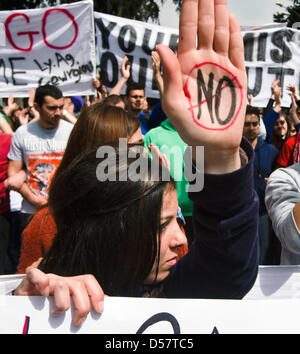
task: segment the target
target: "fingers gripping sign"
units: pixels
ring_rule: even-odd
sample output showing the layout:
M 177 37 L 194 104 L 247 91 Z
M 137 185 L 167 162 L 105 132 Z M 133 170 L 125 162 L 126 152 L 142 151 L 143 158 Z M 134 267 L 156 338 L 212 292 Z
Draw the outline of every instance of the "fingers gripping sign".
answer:
M 212 157 L 209 153 L 222 151 L 225 160 L 227 153 L 238 155 L 238 150 L 242 137 L 243 124 L 245 115 L 246 101 L 247 78 L 244 63 L 244 54 L 243 41 L 239 25 L 235 17 L 228 12 L 226 0 L 183 0 L 180 18 L 178 52 L 177 56 L 168 48 L 162 45 L 157 46 L 157 50 L 161 58 L 164 72 L 164 86 L 165 90 L 162 99 L 163 108 L 185 142 L 191 146 L 205 146 L 206 155 Z

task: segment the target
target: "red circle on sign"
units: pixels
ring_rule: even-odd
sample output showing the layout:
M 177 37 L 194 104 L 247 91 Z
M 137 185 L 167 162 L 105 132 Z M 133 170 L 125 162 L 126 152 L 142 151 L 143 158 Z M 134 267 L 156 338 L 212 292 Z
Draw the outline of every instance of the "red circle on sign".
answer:
M 194 122 L 201 127 L 208 130 L 221 131 L 227 130 L 229 128 L 233 125 L 235 121 L 241 110 L 243 102 L 243 88 L 238 79 L 238 78 L 225 68 L 217 64 L 210 62 L 205 62 L 194 66 L 192 70 L 191 70 L 188 78 L 184 86 L 184 90 L 185 94 L 189 101 L 190 106 L 189 110 L 191 111 Z M 215 66 L 224 71 L 231 76 L 232 80 L 232 81 L 236 81 L 237 84 L 240 92 L 241 101 L 236 113 L 229 125 L 225 127 L 221 128 L 213 128 L 207 127 L 200 123 L 199 122 L 195 117 L 194 111 L 194 107 L 192 103 L 191 96 L 188 86 L 189 80 L 193 71 L 205 65 L 211 65 Z
M 53 49 L 61 50 L 66 49 L 72 46 L 76 40 L 78 36 L 79 32 L 78 26 L 74 17 L 68 10 L 59 8 L 54 8 L 56 9 L 52 9 L 46 10 L 42 21 L 42 30 L 44 41 L 48 47 L 52 48 Z M 54 11 L 58 11 L 64 13 L 71 21 L 75 31 L 74 36 L 72 40 L 69 44 L 62 46 L 55 46 L 48 42 L 47 38 L 46 29 L 47 19 L 50 14 L 54 12 Z

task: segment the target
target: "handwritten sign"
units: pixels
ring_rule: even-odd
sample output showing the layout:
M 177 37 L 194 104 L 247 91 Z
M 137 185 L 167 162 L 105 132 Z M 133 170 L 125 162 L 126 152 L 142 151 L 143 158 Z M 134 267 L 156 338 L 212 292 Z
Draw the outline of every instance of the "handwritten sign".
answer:
M 15 97 L 26 97 L 30 88 L 34 88 L 48 83 L 59 86 L 65 95 L 84 95 L 93 93 L 92 81 L 96 74 L 95 55 L 95 40 L 92 2 L 88 0 L 56 7 L 28 10 L 20 10 L 0 12 L 0 22 L 4 30 L 0 42 L 0 97 L 7 97 L 8 93 L 13 93 Z
M 21 297 L 7 296 L 0 298 L 0 333 L 36 334 L 41 333 L 61 333 L 142 334 L 160 333 L 169 334 L 210 334 L 214 333 L 225 334 L 230 333 L 234 334 L 245 333 L 300 333 L 299 319 L 300 313 L 300 299 L 280 300 L 244 300 L 240 301 L 206 300 L 145 299 L 139 298 L 105 298 L 105 309 L 102 315 L 90 313 L 81 328 L 72 325 L 72 310 L 57 317 L 51 316 L 52 298 L 32 297 Z
M 57 317 L 50 316 L 54 298 L 10 296 L 0 296 L 0 333 L 73 333 L 134 334 L 138 333 L 153 334 L 182 334 L 269 333 L 300 333 L 299 319 L 300 313 L 300 267 L 278 267 L 260 267 L 257 280 L 252 289 L 243 300 L 210 300 L 188 299 L 154 299 L 109 297 L 105 298 L 104 312 L 102 315 L 91 312 L 81 327 L 75 327 L 72 323 L 72 309 Z M 13 289 L 13 283 L 17 284 L 23 279 L 21 275 L 0 277 L 0 293 Z M 192 346 L 191 342 L 182 342 L 180 346 Z M 151 342 L 153 347 L 167 343 Z M 114 346 L 113 342 L 106 345 Z

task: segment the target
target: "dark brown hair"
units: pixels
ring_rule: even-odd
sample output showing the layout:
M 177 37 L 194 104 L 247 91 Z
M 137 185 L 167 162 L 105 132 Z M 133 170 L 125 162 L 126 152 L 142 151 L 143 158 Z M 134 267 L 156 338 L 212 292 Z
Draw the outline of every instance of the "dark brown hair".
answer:
M 152 171 L 150 160 L 142 153 L 137 157 L 129 157 L 128 151 L 117 151 L 108 165 L 116 176 L 115 180 L 106 179 L 101 181 L 97 178 L 97 171 L 100 164 L 106 163 L 106 158 L 99 158 L 95 151 L 79 156 L 58 175 L 54 177 L 49 195 L 49 202 L 57 227 L 58 232 L 48 253 L 44 258 L 40 266 L 44 272 L 49 272 L 64 276 L 73 276 L 83 274 L 93 274 L 96 278 L 107 295 L 116 296 L 137 296 L 139 290 L 152 268 L 156 258 L 160 253 L 160 223 L 163 198 L 164 193 L 176 188 L 175 183 L 172 179 L 166 180 L 163 176 L 170 172 L 160 165 L 157 174 Z M 140 179 L 136 180 L 122 178 L 124 171 L 128 175 L 136 166 L 137 161 L 148 168 L 144 169 Z
M 57 173 L 64 168 L 79 155 L 84 152 L 88 152 L 101 146 L 113 142 L 118 142 L 118 138 L 125 138 L 130 139 L 140 126 L 138 120 L 127 113 L 124 109 L 103 103 L 96 103 L 83 109 L 70 135 L 66 149 L 61 163 L 57 171 Z

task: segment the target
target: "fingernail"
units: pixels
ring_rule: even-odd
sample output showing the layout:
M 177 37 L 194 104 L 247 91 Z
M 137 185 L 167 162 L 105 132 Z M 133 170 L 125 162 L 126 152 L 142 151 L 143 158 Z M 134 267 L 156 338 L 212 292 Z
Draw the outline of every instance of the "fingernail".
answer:
M 63 312 L 64 311 L 59 311 L 58 309 L 54 308 L 53 308 L 51 312 L 51 314 L 53 317 L 57 317 L 61 315 Z
M 104 311 L 104 301 L 100 301 L 98 304 L 98 311 L 99 313 L 103 313 Z
M 86 320 L 86 316 L 84 316 L 82 317 L 76 321 L 75 325 L 80 327 L 84 322 Z

